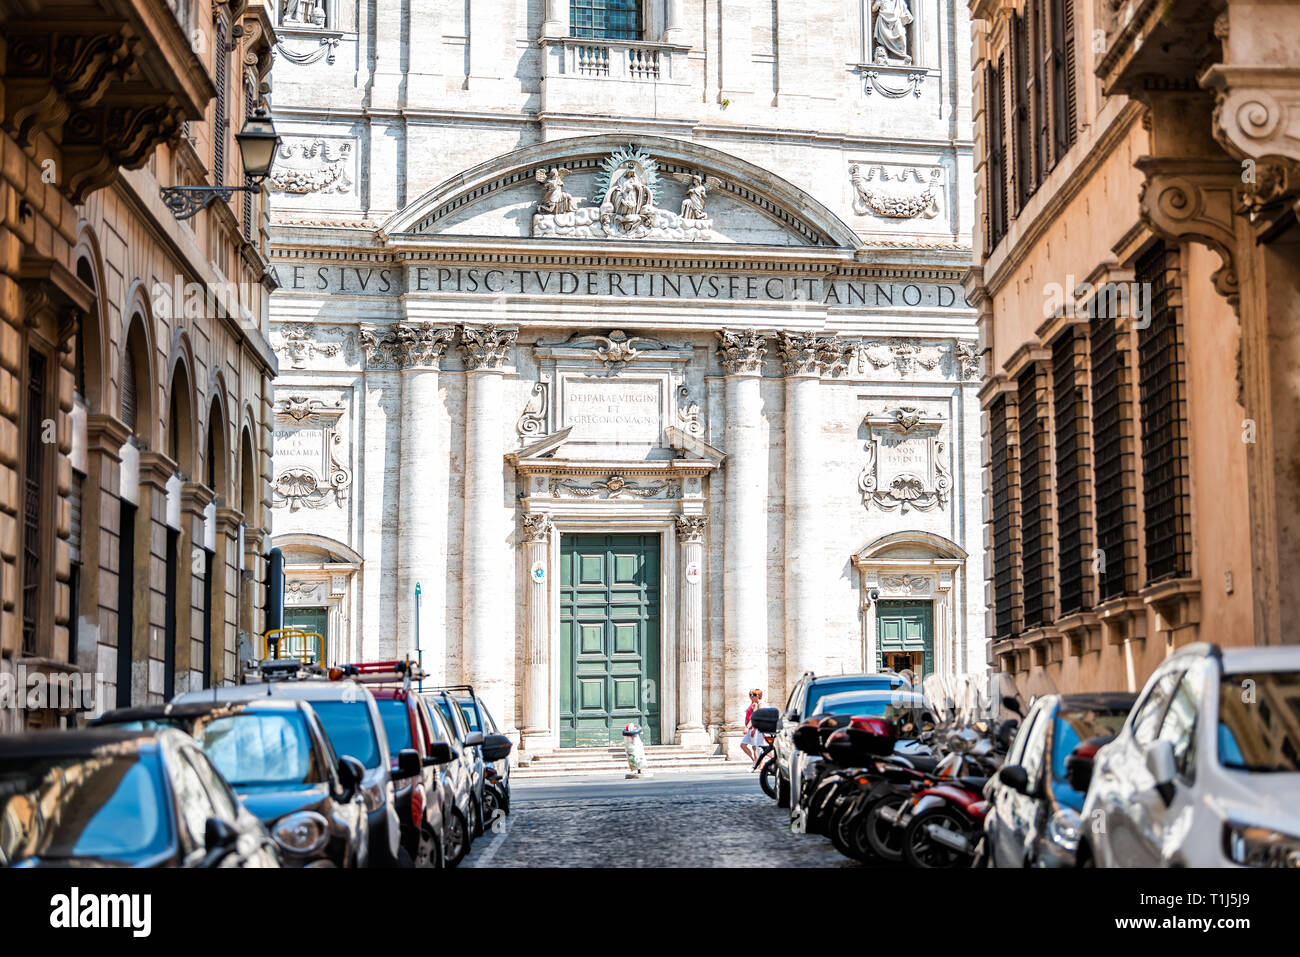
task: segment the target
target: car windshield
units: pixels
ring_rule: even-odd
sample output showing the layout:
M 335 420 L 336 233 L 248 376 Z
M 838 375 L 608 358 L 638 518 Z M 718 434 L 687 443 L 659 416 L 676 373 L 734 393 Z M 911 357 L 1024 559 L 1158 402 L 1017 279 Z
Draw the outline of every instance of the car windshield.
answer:
M 458 699 L 458 704 L 470 732 L 479 731 L 486 731 L 480 724 L 478 709 L 474 700 L 469 698 Z
M 365 768 L 376 768 L 380 766 L 379 747 L 367 704 L 363 701 L 352 702 L 336 701 L 313 701 L 312 706 L 319 716 L 332 743 L 335 751 L 340 757 L 350 756 L 361 762 Z
M 1099 711 L 1093 710 L 1061 710 L 1057 712 L 1052 753 L 1052 787 L 1058 801 L 1071 807 L 1077 811 L 1081 809 L 1084 795 L 1071 787 L 1066 774 L 1066 761 L 1073 751 L 1081 742 L 1097 736 L 1118 734 L 1128 715 L 1128 710 Z
M 172 845 L 172 831 L 159 757 L 151 754 L 120 754 L 91 756 L 0 759 L 0 865 L 10 865 L 31 857 L 47 860 L 95 859 L 109 862 L 138 863 L 163 853 Z
M 321 783 L 321 778 L 313 756 L 310 736 L 303 715 L 243 713 L 216 719 L 202 727 L 200 739 L 202 747 L 224 778 L 235 788 L 275 786 L 300 786 Z
M 901 693 L 881 696 L 878 692 L 870 694 L 837 694 L 824 696 L 820 701 L 821 711 L 809 713 L 846 714 L 854 716 L 881 717 L 891 722 L 909 718 L 919 723 L 919 712 L 924 711 L 924 698 L 919 695 Z
M 397 752 L 414 747 L 407 702 L 403 700 L 389 699 L 379 699 L 377 703 L 385 728 L 391 760 L 396 756 Z
M 1219 725 L 1217 739 L 1219 763 L 1229 770 L 1253 773 L 1300 773 L 1300 671 L 1263 671 L 1223 675 L 1220 686 Z
M 820 685 L 814 684 L 808 691 L 808 704 L 805 716 L 826 712 L 828 710 L 822 703 L 823 699 L 832 696 L 838 696 L 851 692 L 891 690 L 891 688 L 904 686 L 905 682 L 897 676 L 885 675 L 875 675 L 847 680 L 837 680 L 832 684 Z

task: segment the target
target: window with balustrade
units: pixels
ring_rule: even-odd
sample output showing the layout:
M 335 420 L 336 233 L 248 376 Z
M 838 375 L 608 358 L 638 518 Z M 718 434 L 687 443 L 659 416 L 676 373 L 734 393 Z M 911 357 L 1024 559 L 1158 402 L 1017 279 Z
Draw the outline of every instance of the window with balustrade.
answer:
M 642 40 L 643 31 L 642 0 L 570 0 L 570 32 L 572 37 L 632 41 Z

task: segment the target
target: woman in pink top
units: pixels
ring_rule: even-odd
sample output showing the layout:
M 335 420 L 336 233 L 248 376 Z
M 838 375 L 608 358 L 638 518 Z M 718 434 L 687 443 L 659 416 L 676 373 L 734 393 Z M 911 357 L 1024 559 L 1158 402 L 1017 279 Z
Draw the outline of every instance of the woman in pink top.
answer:
M 762 697 L 763 693 L 761 689 L 752 689 L 749 694 L 750 703 L 745 716 L 746 731 L 741 743 L 741 749 L 756 766 L 750 770 L 755 770 L 760 752 L 765 743 L 763 735 L 752 726 L 751 719 L 754 711 L 762 706 Z

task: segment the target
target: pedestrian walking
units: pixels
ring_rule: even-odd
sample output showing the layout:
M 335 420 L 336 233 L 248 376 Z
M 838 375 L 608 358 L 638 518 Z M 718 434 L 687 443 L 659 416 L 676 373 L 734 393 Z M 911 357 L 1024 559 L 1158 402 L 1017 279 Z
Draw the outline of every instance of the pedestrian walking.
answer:
M 741 749 L 750 759 L 754 766 L 751 770 L 755 770 L 761 750 L 765 743 L 763 735 L 751 725 L 752 714 L 762 705 L 762 689 L 752 689 L 749 693 L 750 702 L 745 717 L 745 733 L 741 743 Z

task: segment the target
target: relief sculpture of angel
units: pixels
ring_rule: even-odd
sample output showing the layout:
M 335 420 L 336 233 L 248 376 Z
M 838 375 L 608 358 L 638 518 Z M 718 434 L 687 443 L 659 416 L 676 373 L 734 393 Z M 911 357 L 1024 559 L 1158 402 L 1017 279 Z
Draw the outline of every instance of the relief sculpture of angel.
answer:
M 563 189 L 565 179 L 570 173 L 569 169 L 562 167 L 553 167 L 535 170 L 534 179 L 543 186 L 543 196 L 538 206 L 538 212 L 545 214 L 560 214 L 573 212 L 577 206 L 575 198 Z
M 708 219 L 705 208 L 705 202 L 708 189 L 719 188 L 723 183 L 715 177 L 708 177 L 695 173 L 672 173 L 677 181 L 687 186 L 686 195 L 681 205 L 680 215 L 683 219 L 696 220 Z

